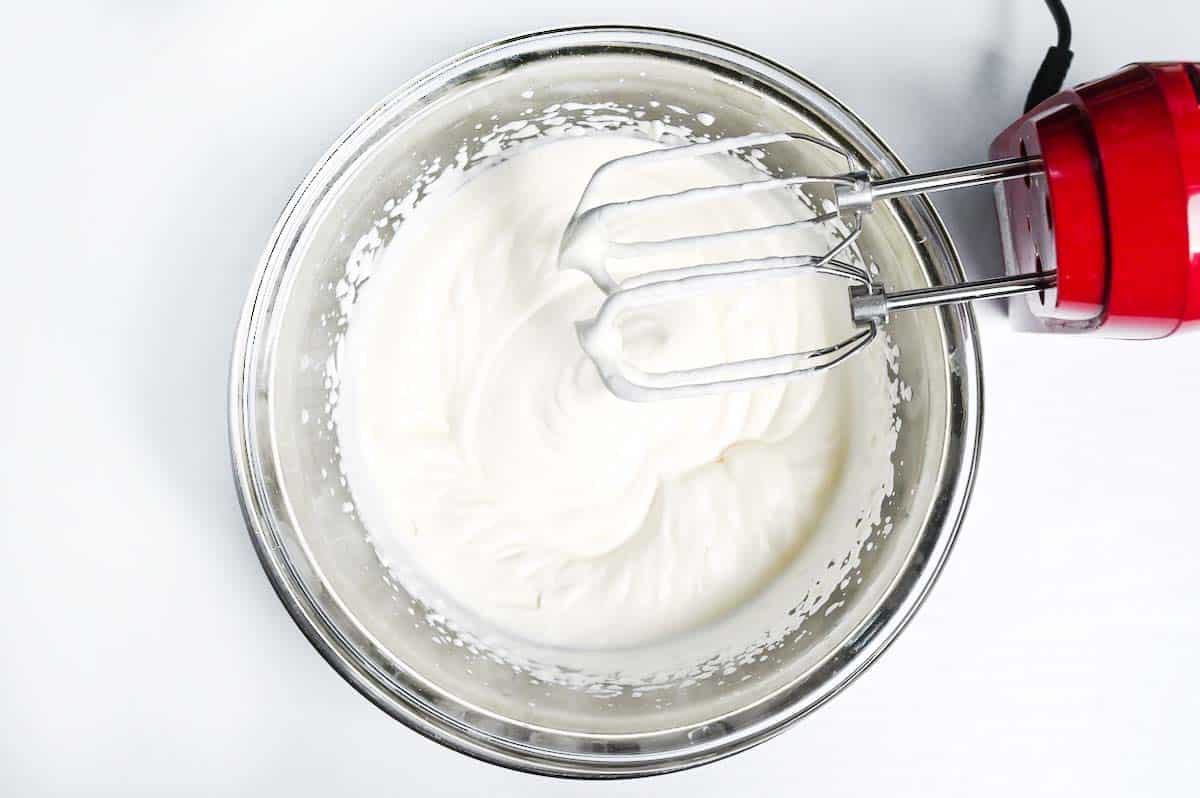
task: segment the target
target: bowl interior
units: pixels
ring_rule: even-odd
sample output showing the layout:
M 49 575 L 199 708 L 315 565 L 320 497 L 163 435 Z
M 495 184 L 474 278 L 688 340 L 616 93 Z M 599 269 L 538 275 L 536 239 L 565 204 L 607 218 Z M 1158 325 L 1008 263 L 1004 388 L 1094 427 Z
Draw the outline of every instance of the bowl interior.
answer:
M 813 133 L 838 143 L 880 174 L 896 173 L 900 165 L 860 122 L 820 90 L 749 55 L 703 40 L 659 32 L 608 29 L 547 34 L 484 48 L 443 65 L 380 105 L 352 130 L 302 186 L 278 230 L 244 321 L 244 364 L 235 364 L 235 450 L 241 435 L 247 453 L 246 504 L 266 565 L 297 619 L 333 663 L 377 703 L 418 728 L 497 761 L 552 773 L 642 767 L 648 772 L 691 764 L 756 740 L 825 700 L 882 648 L 929 584 L 953 535 L 973 460 L 976 416 L 973 337 L 965 310 L 921 311 L 895 317 L 887 330 L 900 355 L 879 385 L 905 393 L 894 406 L 896 437 L 890 485 L 860 487 L 883 492 L 874 523 L 824 532 L 761 597 L 709 629 L 641 651 L 599 653 L 550 651 L 500 637 L 486 638 L 406 593 L 381 564 L 352 508 L 352 495 L 338 464 L 338 437 L 332 414 L 338 391 L 337 349 L 356 291 L 369 290 L 356 276 L 403 221 L 390 213 L 399 198 L 420 196 L 420 185 L 462 152 L 532 145 L 525 137 L 504 135 L 535 119 L 565 130 L 617 130 L 629 135 L 730 136 L 765 130 Z M 960 274 L 953 252 L 928 203 L 894 203 L 868 216 L 857 250 L 891 288 L 925 285 Z M 826 153 L 807 151 L 771 153 L 768 165 L 777 170 L 836 171 L 845 167 Z M 882 353 L 868 367 L 885 369 Z

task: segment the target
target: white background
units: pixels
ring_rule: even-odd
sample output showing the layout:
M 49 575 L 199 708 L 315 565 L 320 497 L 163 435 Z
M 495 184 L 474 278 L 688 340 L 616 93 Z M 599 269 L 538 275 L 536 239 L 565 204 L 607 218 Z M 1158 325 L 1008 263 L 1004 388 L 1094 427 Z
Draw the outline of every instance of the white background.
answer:
M 995 308 L 981 309 L 987 406 L 982 464 L 968 518 L 947 570 L 922 611 L 889 652 L 847 692 L 787 733 L 729 761 L 649 781 L 586 785 L 521 775 L 471 760 L 415 735 L 372 706 L 337 676 L 305 641 L 267 585 L 243 527 L 227 464 L 225 393 L 233 331 L 254 264 L 288 195 L 329 144 L 364 110 L 415 73 L 475 43 L 541 27 L 600 22 L 656 23 L 724 38 L 797 68 L 858 110 L 916 169 L 981 159 L 993 134 L 1019 112 L 1030 77 L 1054 32 L 1038 0 L 847 1 L 703 0 L 685 3 L 458 0 L 450 3 L 341 2 L 327 4 L 111 2 L 95 7 L 42 3 L 7 9 L 0 39 L 3 348 L 0 352 L 0 728 L 0 795 L 632 795 L 862 795 L 1195 794 L 1200 777 L 1196 722 L 1200 712 L 1200 529 L 1194 509 L 1200 488 L 1200 334 L 1141 344 L 1016 335 Z M 1077 81 L 1136 60 L 1200 57 L 1200 7 L 1184 0 L 1073 1 Z M 939 199 L 972 272 L 997 270 L 998 247 L 988 191 Z

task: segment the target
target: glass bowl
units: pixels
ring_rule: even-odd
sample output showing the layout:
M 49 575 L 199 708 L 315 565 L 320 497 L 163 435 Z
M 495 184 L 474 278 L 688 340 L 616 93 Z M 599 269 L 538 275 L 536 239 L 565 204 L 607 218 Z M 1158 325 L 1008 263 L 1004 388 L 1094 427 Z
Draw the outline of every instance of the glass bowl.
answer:
M 712 761 L 763 741 L 827 701 L 875 659 L 911 617 L 945 561 L 967 503 L 977 455 L 983 405 L 974 318 L 965 306 L 902 314 L 887 329 L 900 354 L 895 367 L 907 399 L 897 404 L 894 477 L 878 524 L 839 531 L 828 543 L 846 557 L 798 565 L 772 589 L 774 598 L 722 623 L 745 626 L 743 651 L 710 656 L 691 671 L 658 666 L 702 650 L 685 640 L 605 656 L 655 661 L 656 678 L 625 678 L 595 656 L 473 641 L 448 618 L 408 594 L 382 566 L 355 514 L 338 462 L 337 430 L 331 415 L 337 389 L 336 352 L 347 296 L 357 289 L 346 273 L 374 229 L 386 240 L 389 202 L 412 187 L 431 163 L 450 159 L 473 131 L 501 127 L 551 103 L 580 111 L 600 101 L 642 110 L 643 118 L 703 110 L 707 135 L 726 136 L 766 129 L 810 132 L 835 141 L 882 177 L 902 174 L 904 165 L 866 125 L 828 93 L 776 64 L 718 41 L 666 30 L 596 26 L 541 32 L 478 47 L 445 62 L 405 85 L 357 121 L 307 176 L 285 208 L 257 270 L 237 334 L 230 387 L 230 422 L 234 473 L 252 540 L 275 589 L 303 632 L 337 671 L 380 708 L 431 739 L 492 763 L 543 774 L 583 777 L 648 776 Z M 933 206 L 919 198 L 891 202 L 867 217 L 858 249 L 891 287 L 906 288 L 961 280 L 963 271 Z M 769 627 L 784 630 L 768 641 L 759 633 Z

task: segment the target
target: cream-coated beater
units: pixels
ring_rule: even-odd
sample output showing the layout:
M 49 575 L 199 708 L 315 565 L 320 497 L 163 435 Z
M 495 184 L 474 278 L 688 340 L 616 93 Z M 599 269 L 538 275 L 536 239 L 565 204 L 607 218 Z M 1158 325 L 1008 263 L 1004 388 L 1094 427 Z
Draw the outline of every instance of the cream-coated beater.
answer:
M 1042 172 L 1039 157 L 1020 157 L 936 172 L 875 181 L 845 151 L 824 140 L 801 133 L 758 134 L 646 152 L 612 160 L 596 172 L 580 203 L 587 209 L 576 214 L 564 235 L 559 266 L 586 272 L 607 295 L 594 320 L 578 324 L 580 343 L 597 366 L 609 390 L 624 399 L 642 401 L 744 389 L 825 369 L 844 361 L 869 343 L 893 311 L 1054 289 L 1056 273 L 1045 271 L 939 287 L 887 292 L 866 267 L 843 257 L 862 231 L 863 218 L 876 202 L 899 196 L 1004 181 Z M 849 303 L 855 330 L 847 338 L 811 350 L 693 368 L 654 373 L 641 370 L 624 359 L 617 321 L 628 311 L 699 294 L 732 289 L 745 284 L 793 277 L 804 272 L 838 277 L 850 282 Z M 767 177 L 750 182 L 700 188 L 587 207 L 590 188 L 613 173 L 676 160 L 747 151 L 780 143 L 818 146 L 847 160 L 846 172 L 828 177 L 809 176 Z M 831 208 L 794 221 L 762 228 L 681 236 L 649 241 L 621 241 L 611 233 L 627 217 L 657 210 L 733 200 L 768 191 L 796 189 L 806 192 L 818 187 L 829 188 Z M 608 271 L 610 259 L 655 255 L 701 246 L 707 241 L 765 236 L 781 228 L 830 224 L 837 243 L 824 252 L 692 265 L 640 274 L 617 283 Z M 815 202 L 807 193 L 798 195 L 804 208 L 815 209 Z

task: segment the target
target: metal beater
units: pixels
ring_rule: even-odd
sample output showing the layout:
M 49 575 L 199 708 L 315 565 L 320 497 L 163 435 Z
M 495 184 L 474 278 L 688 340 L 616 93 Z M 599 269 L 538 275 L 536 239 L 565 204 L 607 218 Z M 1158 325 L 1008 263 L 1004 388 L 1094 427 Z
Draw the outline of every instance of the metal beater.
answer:
M 599 168 L 589 185 L 622 169 L 637 169 L 649 164 L 739 151 L 784 142 L 802 142 L 840 155 L 851 167 L 845 173 L 826 177 L 796 176 L 701 188 L 596 206 L 574 216 L 564 236 L 559 265 L 584 271 L 608 295 L 593 321 L 578 324 L 580 343 L 596 364 L 608 388 L 620 398 L 643 401 L 743 389 L 830 368 L 867 346 L 893 311 L 1006 296 L 1054 287 L 1055 273 L 1049 272 L 890 293 L 864 268 L 840 258 L 861 234 L 863 217 L 877 202 L 898 196 L 992 183 L 1038 173 L 1043 168 L 1039 157 L 1017 158 L 874 182 L 849 153 L 826 141 L 799 132 L 753 135 L 647 152 L 616 159 Z M 846 339 L 812 350 L 682 370 L 648 373 L 623 359 L 616 323 L 627 310 L 769 279 L 789 278 L 801 273 L 819 273 L 850 281 L 850 316 L 857 329 Z M 613 240 L 608 232 L 622 216 L 674 204 L 696 203 L 784 188 L 811 188 L 820 185 L 832 188 L 834 208 L 790 224 L 796 226 L 842 223 L 839 242 L 823 253 L 703 264 L 656 271 L 617 283 L 608 272 L 608 257 L 626 254 L 649 254 L 688 247 L 710 240 L 765 233 L 774 227 L 634 242 Z

